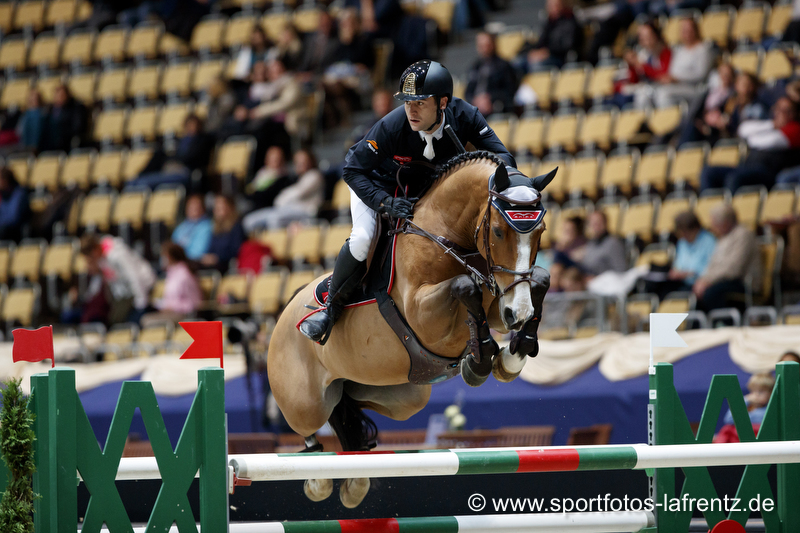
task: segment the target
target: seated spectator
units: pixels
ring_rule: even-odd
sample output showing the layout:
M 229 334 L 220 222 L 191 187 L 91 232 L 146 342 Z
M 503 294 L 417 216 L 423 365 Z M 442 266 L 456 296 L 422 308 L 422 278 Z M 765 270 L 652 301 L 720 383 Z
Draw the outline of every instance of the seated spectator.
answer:
M 269 49 L 266 61 L 269 62 L 275 59 L 279 60 L 285 65 L 287 65 L 288 70 L 295 70 L 295 67 L 300 64 L 303 54 L 303 44 L 298 35 L 297 32 L 292 24 L 285 24 L 274 46 Z
M 373 34 L 377 38 L 388 39 L 395 43 L 402 43 L 402 46 L 395 46 L 392 55 L 391 75 L 396 78 L 412 63 L 429 57 L 427 30 L 429 21 L 421 17 L 410 15 L 404 11 L 400 0 L 346 0 L 345 5 L 360 8 L 362 27 L 364 31 Z
M 666 275 L 666 280 L 659 282 L 647 281 L 645 291 L 658 294 L 660 298 L 673 291 L 691 291 L 696 280 L 706 269 L 716 244 L 715 237 L 702 228 L 699 221 L 693 211 L 689 210 L 678 214 L 675 219 L 675 233 L 678 239 L 674 261 Z
M 36 89 L 32 89 L 28 92 L 27 99 L 27 107 L 17 123 L 18 134 L 21 148 L 34 151 L 38 151 L 41 147 L 46 113 L 42 103 L 41 93 Z
M 258 209 L 272 206 L 276 197 L 291 182 L 283 149 L 277 146 L 272 146 L 267 150 L 263 167 L 257 171 L 253 179 L 245 188 L 246 197 L 255 205 L 253 206 Z
M 255 24 L 252 29 L 248 46 L 243 46 L 236 56 L 232 79 L 244 82 L 248 79 L 256 63 L 263 62 L 267 60 L 269 49 L 268 47 L 269 43 L 266 34 L 260 24 Z
M 738 136 L 745 140 L 750 150 L 744 163 L 735 168 L 716 166 L 706 167 L 701 174 L 701 189 L 724 187 L 734 192 L 740 187 L 747 185 L 763 185 L 769 188 L 775 183 L 777 173 L 786 168 L 800 163 L 800 153 L 797 149 L 800 145 L 800 123 L 797 119 L 796 107 L 790 99 L 783 97 L 773 106 L 773 120 L 750 120 L 742 122 L 738 129 Z
M 304 54 L 297 70 L 304 74 L 303 81 L 309 81 L 315 76 L 321 76 L 328 67 L 333 64 L 335 54 L 340 44 L 336 34 L 335 21 L 328 12 L 323 10 L 320 14 L 316 32 L 309 34 L 304 43 Z
M 758 286 L 761 278 L 761 257 L 754 233 L 738 223 L 736 213 L 730 205 L 724 204 L 714 208 L 711 213 L 711 230 L 718 240 L 705 270 L 695 282 L 692 289 L 698 300 L 698 307 L 702 310 L 708 312 L 718 308 L 731 307 L 743 308 L 745 288 L 744 282 L 747 277 L 751 277 L 753 286 Z
M 681 19 L 679 24 L 680 36 L 680 43 L 673 48 L 668 72 L 657 80 L 658 85 L 655 90 L 654 100 L 657 107 L 668 107 L 696 97 L 698 93 L 698 84 L 703 82 L 713 66 L 714 55 L 711 44 L 701 40 L 696 22 L 691 17 Z
M 583 47 L 584 30 L 573 15 L 571 0 L 547 0 L 546 7 L 548 18 L 540 36 L 536 43 L 523 49 L 522 72 L 529 72 L 548 67 L 560 67 L 566 62 L 568 53 L 572 51 L 579 54 Z
M 172 241 L 183 249 L 187 258 L 194 261 L 199 260 L 208 250 L 212 233 L 212 221 L 206 216 L 202 194 L 192 194 L 185 200 L 185 219 L 177 225 L 172 234 Z
M 203 131 L 203 122 L 197 115 L 191 114 L 185 118 L 183 134 L 177 144 L 177 148 L 174 156 L 170 157 L 161 150 L 155 152 L 146 166 L 135 180 L 131 181 L 131 185 L 153 187 L 163 184 L 176 183 L 181 184 L 188 189 L 192 187 L 192 172 L 198 170 L 202 172 L 207 168 L 213 143 L 213 139 Z
M 679 144 L 705 140 L 714 143 L 720 138 L 735 137 L 740 122 L 748 120 L 762 120 L 768 117 L 767 107 L 756 98 L 759 85 L 756 77 L 747 73 L 739 73 L 736 77 L 732 92 L 728 80 L 732 80 L 733 70 L 729 64 L 723 62 L 718 69 L 720 85 L 708 92 L 701 110 L 689 115 L 695 118 L 685 124 Z
M 557 296 L 545 299 L 540 330 L 552 328 L 562 328 L 577 325 L 582 321 L 593 317 L 595 312 L 595 306 L 590 304 L 585 300 L 572 300 L 564 297 Z M 578 293 L 586 290 L 586 280 L 579 268 L 573 266 L 565 269 L 560 276 L 560 289 L 562 293 Z
M 468 72 L 468 80 L 464 98 L 477 107 L 484 116 L 488 116 L 495 112 L 513 112 L 513 99 L 517 86 L 516 74 L 511 64 L 498 56 L 496 50 L 495 36 L 483 30 L 476 35 L 476 49 L 479 57 Z
M 197 278 L 188 262 L 187 257 L 182 247 L 172 241 L 162 244 L 161 257 L 166 265 L 166 275 L 162 297 L 152 303 L 158 311 L 143 315 L 141 319 L 142 327 L 165 321 L 169 321 L 175 323 L 194 314 L 202 302 L 202 292 Z
M 325 180 L 322 174 L 318 169 L 316 161 L 312 153 L 308 150 L 303 149 L 296 152 L 293 159 L 296 181 L 281 190 L 274 199 L 273 206 L 257 210 L 245 216 L 243 220 L 244 229 L 249 235 L 256 228 L 265 226 L 269 229 L 275 229 L 285 226 L 291 222 L 313 219 L 324 202 Z
M 338 44 L 334 51 L 331 64 L 325 69 L 322 79 L 325 96 L 323 121 L 325 126 L 350 126 L 350 115 L 361 107 L 361 97 L 370 94 L 372 87 L 372 78 L 371 71 L 375 62 L 373 41 L 360 31 L 359 20 L 353 11 L 346 11 L 339 21 Z
M 606 215 L 601 211 L 594 211 L 588 216 L 588 235 L 589 239 L 584 249 L 583 258 L 580 262 L 581 269 L 590 276 L 596 276 L 610 270 L 623 273 L 627 268 L 625 246 L 619 238 L 613 236 L 608 232 Z
M 744 398 L 748 413 L 749 418 L 755 432 L 756 436 L 766 413 L 766 409 L 773 391 L 775 383 L 775 379 L 771 373 L 760 373 L 752 375 L 748 381 L 747 386 L 749 392 Z M 731 411 L 729 408 L 723 420 L 723 426 L 713 440 L 714 443 L 723 443 L 740 442 Z
M 220 76 L 212 81 L 204 93 L 202 100 L 208 110 L 205 119 L 205 132 L 212 135 L 217 135 L 220 129 L 225 122 L 232 114 L 237 102 L 235 95 L 224 77 Z
M 48 150 L 68 151 L 72 148 L 80 145 L 86 133 L 87 128 L 88 112 L 85 106 L 80 102 L 74 99 L 66 86 L 62 84 L 55 89 L 52 105 L 45 117 L 41 150 Z
M 213 231 L 208 251 L 200 260 L 201 265 L 216 269 L 222 272 L 227 271 L 230 261 L 237 257 L 240 248 L 246 237 L 236 207 L 235 199 L 229 196 L 217 195 L 214 200 L 213 217 Z
M 262 128 L 267 121 L 281 125 L 289 132 L 297 131 L 299 115 L 302 110 L 302 93 L 300 85 L 292 74 L 287 71 L 284 64 L 276 58 L 266 65 L 266 77 L 264 82 L 254 82 L 251 86 L 250 97 L 256 104 L 254 108 L 250 110 L 249 117 L 253 122 L 249 127 L 254 130 Z
M 779 360 L 779 362 L 791 362 L 800 363 L 800 355 L 796 352 L 792 351 L 788 351 L 783 354 Z
M 20 185 L 11 169 L 3 166 L 0 170 L 0 240 L 8 240 L 19 241 L 22 235 L 22 227 L 28 222 L 30 215 L 28 192 L 26 188 Z
M 664 41 L 660 31 L 653 22 L 649 21 L 640 25 L 637 30 L 638 50 L 626 50 L 623 56 L 628 66 L 627 79 L 617 83 L 615 89 L 620 94 L 615 97 L 615 101 L 620 107 L 637 99 L 635 95 L 642 92 L 638 99 L 645 102 L 651 90 L 648 84 L 653 83 L 665 76 L 669 68 L 672 52 Z
M 148 306 L 150 291 L 155 283 L 156 275 L 149 263 L 139 254 L 129 247 L 121 237 L 89 235 L 83 237 L 81 241 L 81 253 L 86 259 L 89 274 L 102 274 L 104 288 L 100 290 L 104 294 L 97 299 L 104 297 L 106 302 L 92 302 L 97 309 L 107 306 L 107 320 L 103 321 L 109 325 L 121 322 L 138 322 Z M 84 318 L 89 310 L 84 309 Z
M 586 240 L 584 236 L 584 222 L 582 218 L 578 217 L 570 217 L 560 223 L 558 227 L 559 231 L 555 238 L 552 262 L 549 268 L 551 275 L 551 291 L 557 291 L 561 290 L 560 283 L 561 274 L 568 268 L 573 267 L 578 267 L 585 254 Z

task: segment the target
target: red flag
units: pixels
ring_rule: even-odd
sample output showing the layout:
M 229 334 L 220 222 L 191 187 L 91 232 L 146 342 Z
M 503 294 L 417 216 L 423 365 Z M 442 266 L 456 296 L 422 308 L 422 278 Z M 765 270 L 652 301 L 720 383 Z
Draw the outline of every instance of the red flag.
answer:
M 23 361 L 38 362 L 48 358 L 52 360 L 52 367 L 54 367 L 53 331 L 52 326 L 45 326 L 35 330 L 21 329 L 16 329 L 12 331 L 14 339 L 12 350 L 13 362 Z
M 224 369 L 223 356 L 223 333 L 221 321 L 208 321 L 204 322 L 181 322 L 179 323 L 192 338 L 193 342 L 186 350 L 179 359 L 209 358 L 218 358 L 220 361 L 220 367 Z

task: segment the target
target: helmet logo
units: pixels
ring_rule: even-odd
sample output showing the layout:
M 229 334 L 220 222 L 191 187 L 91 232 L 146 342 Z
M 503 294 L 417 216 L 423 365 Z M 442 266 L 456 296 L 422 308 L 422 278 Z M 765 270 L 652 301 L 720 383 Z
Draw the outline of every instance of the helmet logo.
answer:
M 416 75 L 413 71 L 406 76 L 403 85 L 402 93 L 410 95 L 416 95 Z

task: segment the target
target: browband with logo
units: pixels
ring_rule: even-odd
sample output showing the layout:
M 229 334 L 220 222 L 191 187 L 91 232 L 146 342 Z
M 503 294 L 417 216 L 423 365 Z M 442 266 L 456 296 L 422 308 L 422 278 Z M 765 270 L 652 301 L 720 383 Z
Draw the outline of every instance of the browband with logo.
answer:
M 510 186 L 501 192 L 495 191 L 494 174 L 489 181 L 489 189 L 492 196 L 492 204 L 508 223 L 516 232 L 524 234 L 533 231 L 543 220 L 546 211 L 541 203 L 539 192 L 533 188 L 530 179 L 517 170 L 507 166 Z M 526 198 L 514 198 L 520 194 L 524 194 Z

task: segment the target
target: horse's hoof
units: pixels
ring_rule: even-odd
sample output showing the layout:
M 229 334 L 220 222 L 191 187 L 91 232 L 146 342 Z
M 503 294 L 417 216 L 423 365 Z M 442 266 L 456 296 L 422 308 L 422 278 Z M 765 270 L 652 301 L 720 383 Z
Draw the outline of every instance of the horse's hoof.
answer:
M 485 375 L 474 371 L 470 363 L 475 361 L 470 354 L 462 360 L 460 367 L 460 371 L 462 378 L 466 384 L 472 387 L 479 387 L 486 381 L 491 371 L 487 371 Z
M 340 488 L 340 499 L 342 504 L 346 507 L 351 509 L 357 507 L 363 500 L 369 491 L 370 485 L 370 478 L 350 478 L 342 481 Z
M 304 493 L 312 502 L 320 502 L 330 497 L 333 491 L 333 481 L 329 479 L 313 479 L 304 481 Z
M 510 382 L 517 378 L 521 372 L 525 362 L 524 356 L 515 355 L 510 353 L 508 348 L 504 347 L 498 356 L 494 358 L 493 362 L 492 373 L 498 381 L 506 383 Z M 513 370 L 519 367 L 519 370 L 514 371 L 507 369 L 505 363 L 506 359 L 511 359 L 511 364 Z

